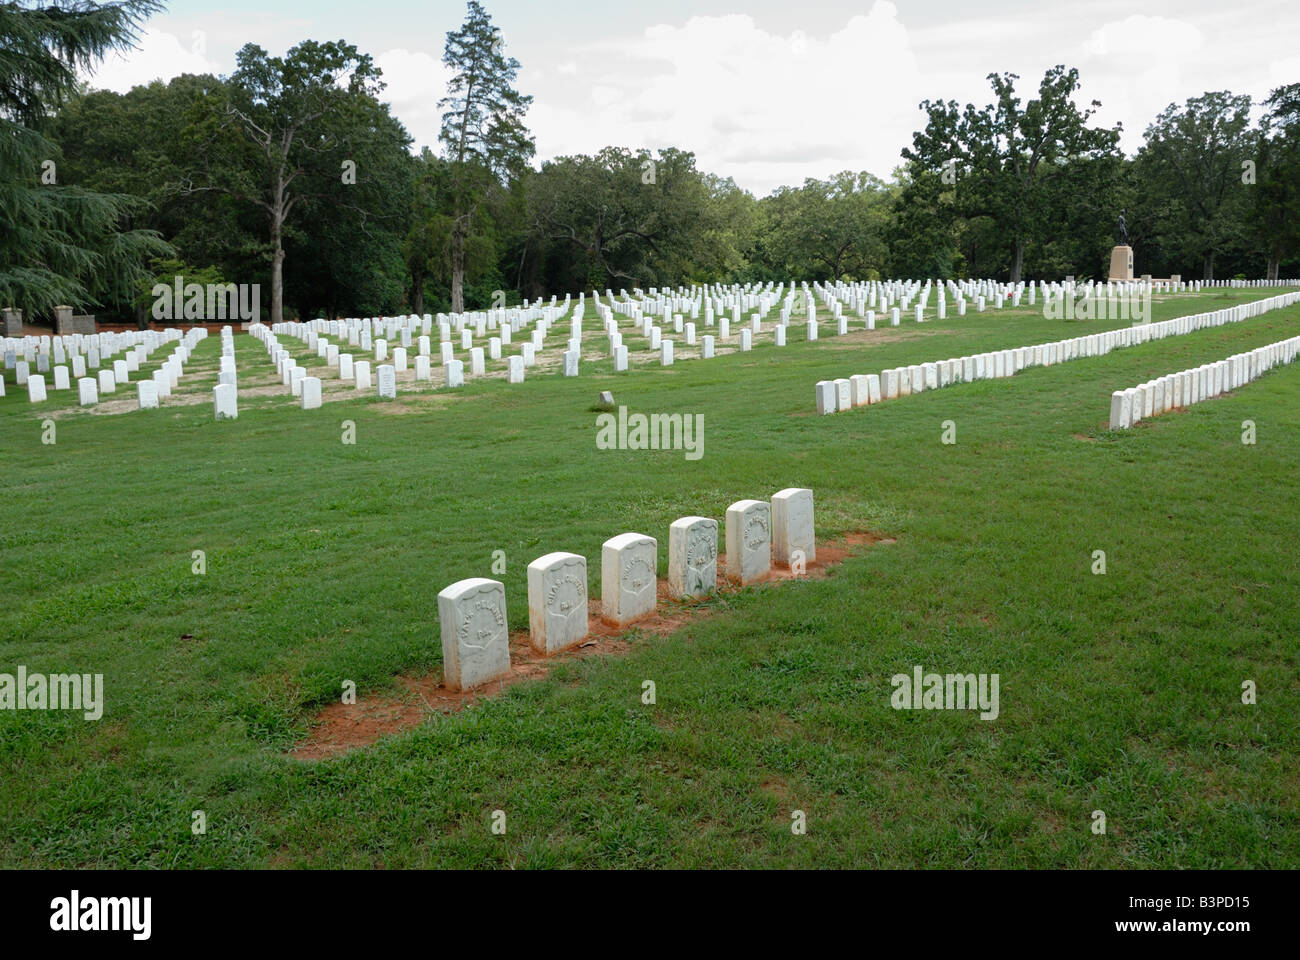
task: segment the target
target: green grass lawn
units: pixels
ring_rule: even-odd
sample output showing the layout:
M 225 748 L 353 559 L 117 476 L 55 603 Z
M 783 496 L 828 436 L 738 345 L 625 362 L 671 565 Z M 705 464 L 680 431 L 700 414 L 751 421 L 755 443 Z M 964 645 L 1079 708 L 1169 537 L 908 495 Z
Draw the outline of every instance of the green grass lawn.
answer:
M 585 361 L 579 379 L 531 375 L 523 385 L 470 381 L 464 390 L 403 392 L 395 404 L 360 396 L 302 412 L 287 392 L 241 397 L 238 421 L 212 421 L 219 337 L 201 343 L 180 387 L 204 402 L 110 416 L 70 409 L 76 390 L 33 407 L 8 371 L 0 427 L 7 495 L 0 525 L 0 671 L 103 673 L 107 706 L 98 723 L 72 713 L 0 711 L 0 864 L 12 867 L 475 867 L 1300 867 L 1300 653 L 1300 428 L 1300 364 L 1278 369 L 1233 394 L 1114 433 L 1107 430 L 1110 392 L 1300 333 L 1300 306 L 1228 326 L 822 418 L 814 414 L 815 381 L 1080 335 L 1123 323 L 1045 321 L 1039 305 L 855 333 L 808 344 L 795 324 L 789 345 L 613 374 L 611 360 Z M 792 486 L 815 490 L 819 539 L 869 529 L 898 541 L 862 548 L 825 578 L 737 591 L 671 636 L 635 636 L 630 654 L 561 663 L 546 677 L 335 759 L 307 762 L 286 753 L 349 679 L 366 695 L 392 693 L 397 675 L 440 671 L 436 593 L 459 578 L 490 575 L 493 551 L 505 551 L 511 628 L 526 628 L 526 564 L 554 549 L 583 553 L 598 597 L 600 543 L 629 529 L 658 537 L 663 576 L 669 523 L 691 513 L 722 519 L 729 503 Z M 704 414 L 704 453 L 597 450 L 594 399 L 606 388 L 633 412 Z M 1000 674 L 1000 717 L 988 723 L 969 711 L 893 711 L 891 675 L 926 671 Z M 1232 305 L 1278 292 L 1234 290 L 1156 300 L 1155 320 Z M 274 371 L 260 343 L 237 333 L 241 389 L 272 382 Z M 42 444 L 42 420 L 57 413 L 57 443 Z M 940 444 L 942 421 L 956 422 L 957 444 Z M 1258 685 L 1258 704 L 1242 705 L 1242 681 Z M 356 445 L 341 443 L 342 420 L 356 421 Z M 657 705 L 641 704 L 643 680 L 656 682 Z M 791 833 L 791 811 L 806 812 L 807 834 Z M 207 574 L 191 573 L 193 550 L 206 551 Z M 1256 422 L 1257 444 L 1241 444 L 1244 419 Z M 1106 551 L 1107 574 L 1092 575 L 1093 551 Z M 493 810 L 506 811 L 506 835 L 491 832 Z M 1107 834 L 1092 833 L 1092 811 L 1105 811 Z M 193 811 L 206 813 L 207 833 L 191 833 Z

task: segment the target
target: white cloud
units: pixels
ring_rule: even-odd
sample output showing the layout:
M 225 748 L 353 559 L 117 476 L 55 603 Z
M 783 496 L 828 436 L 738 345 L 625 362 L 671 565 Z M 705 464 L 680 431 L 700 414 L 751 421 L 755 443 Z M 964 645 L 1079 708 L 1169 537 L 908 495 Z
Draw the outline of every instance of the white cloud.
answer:
M 525 64 L 516 86 L 535 99 L 526 121 L 536 136 L 539 161 L 563 154 L 593 153 L 605 146 L 691 149 L 703 169 L 733 178 L 756 193 L 853 168 L 888 177 L 925 119 L 917 104 L 927 98 L 986 104 L 991 98 L 987 73 L 1016 72 L 1020 96 L 1029 99 L 1046 69 L 1060 63 L 1079 66 L 1082 85 L 1077 102 L 1102 101 L 1096 124 L 1125 126 L 1123 149 L 1135 151 L 1146 125 L 1166 106 L 1211 90 L 1232 90 L 1260 100 L 1279 85 L 1300 80 L 1300 60 L 1294 53 L 1297 6 L 1280 4 L 1268 18 L 1246 16 L 1237 8 L 1200 9 L 1185 4 L 1132 15 L 1117 1 L 1029 14 L 992 4 L 966 17 L 929 17 L 908 7 L 906 20 L 889 0 L 856 3 L 865 13 L 841 19 L 805 18 L 799 30 L 762 27 L 749 15 L 702 16 L 655 24 L 656 8 L 630 7 L 560 51 L 542 33 L 521 33 L 512 52 Z M 387 25 L 385 12 L 206 13 L 200 18 L 159 17 L 142 36 L 140 50 L 108 58 L 91 82 L 115 90 L 185 72 L 228 73 L 237 51 L 249 38 L 276 54 L 307 36 L 354 36 L 360 18 L 386 35 L 388 51 L 375 56 L 388 84 L 384 96 L 419 146 L 436 144 L 449 70 L 441 64 L 441 15 L 432 15 L 428 45 L 407 19 Z M 362 49 L 383 50 L 385 43 L 372 41 Z
M 606 107 L 616 103 L 622 99 L 622 93 L 617 89 L 613 87 L 604 85 L 597 85 L 591 89 L 590 93 L 592 102 L 601 107 Z
M 1131 15 L 1123 20 L 1109 22 L 1094 31 L 1084 46 L 1085 53 L 1101 57 L 1128 57 L 1134 62 L 1149 62 L 1153 60 L 1178 61 L 1201 50 L 1204 45 L 1204 37 L 1197 27 L 1179 20 L 1141 15 Z
M 1300 82 L 1300 57 L 1292 57 L 1269 63 L 1269 77 L 1271 86 L 1276 87 Z
M 1204 91 L 1193 90 L 1187 74 L 1189 66 L 1193 75 L 1207 43 L 1204 34 L 1193 24 L 1169 18 L 1132 15 L 1124 19 L 1106 23 L 1094 31 L 1082 46 L 1080 69 L 1086 85 L 1085 94 L 1103 103 L 1096 122 L 1107 127 L 1124 122 L 1121 147 L 1132 154 L 1143 144 L 1145 127 L 1172 102 L 1179 102 Z
M 767 32 L 746 15 L 692 17 L 682 25 L 660 24 L 647 28 L 639 38 L 609 40 L 593 46 L 586 64 L 599 75 L 585 89 L 584 104 L 563 95 L 540 97 L 529 116 L 541 159 L 573 153 L 593 153 L 606 145 L 658 148 L 672 146 L 695 151 L 701 168 L 733 176 L 745 186 L 760 192 L 812 176 L 824 177 L 843 169 L 867 169 L 886 177 L 899 160 L 899 149 L 915 128 L 917 98 L 900 99 L 894 92 L 918 87 L 918 72 L 907 34 L 892 3 L 878 0 L 866 15 L 855 16 L 839 31 L 820 37 L 797 31 L 787 36 Z
M 207 58 L 207 41 L 205 32 L 196 30 L 184 42 L 175 34 L 155 29 L 146 29 L 141 36 L 138 48 L 127 52 L 110 54 L 89 77 L 92 87 L 124 93 L 135 86 L 148 84 L 156 79 L 168 80 L 182 74 L 221 73 L 220 64 Z
M 417 151 L 425 145 L 435 148 L 442 118 L 437 104 L 446 94 L 451 72 L 439 59 L 423 52 L 413 52 L 403 48 L 397 48 L 376 56 L 375 62 L 382 72 L 386 87 L 380 97 L 391 104 L 393 113 L 405 126 L 414 139 L 412 148 Z

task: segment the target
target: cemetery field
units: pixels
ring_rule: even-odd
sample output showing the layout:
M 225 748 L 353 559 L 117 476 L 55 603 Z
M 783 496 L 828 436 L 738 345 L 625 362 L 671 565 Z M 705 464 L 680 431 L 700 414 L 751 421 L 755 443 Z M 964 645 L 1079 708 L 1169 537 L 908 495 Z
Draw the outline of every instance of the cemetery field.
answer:
M 0 524 L 0 671 L 103 673 L 105 708 L 95 722 L 73 712 L 0 710 L 0 864 L 7 867 L 1056 867 L 1185 868 L 1300 867 L 1300 563 L 1300 365 L 1283 366 L 1228 395 L 1115 432 L 1107 430 L 1112 391 L 1300 334 L 1300 307 L 995 380 L 964 383 L 827 417 L 814 414 L 815 381 L 1099 332 L 1128 322 L 1046 320 L 1039 306 L 976 313 L 837 336 L 616 374 L 610 360 L 584 360 L 582 377 L 470 380 L 463 389 L 404 392 L 386 403 L 366 394 L 302 411 L 284 391 L 240 392 L 238 420 L 213 421 L 219 336 L 200 341 L 182 386 L 204 402 L 120 413 L 83 413 L 62 399 L 31 405 L 8 371 L 0 427 L 9 497 Z M 591 596 L 599 596 L 601 542 L 626 530 L 657 537 L 662 577 L 670 522 L 690 514 L 722 519 L 729 504 L 789 487 L 814 490 L 819 543 L 870 533 L 827 577 L 751 587 L 706 601 L 666 637 L 631 630 L 628 650 L 579 660 L 560 656 L 548 674 L 333 759 L 305 760 L 289 753 L 348 680 L 365 697 L 396 695 L 402 678 L 441 673 L 436 594 L 462 577 L 493 576 L 505 582 L 511 629 L 527 629 L 526 564 L 560 549 L 588 557 Z M 632 412 L 704 415 L 702 457 L 674 450 L 599 450 L 596 444 L 597 390 Z M 891 676 L 926 671 L 1000 675 L 1000 712 L 893 710 Z M 1155 298 L 1155 320 L 1232 306 L 1281 291 L 1236 289 Z M 241 389 L 275 373 L 258 340 L 235 333 Z M 791 834 L 792 810 L 805 812 L 807 834 Z M 1253 681 L 1259 702 L 1242 704 L 1242 682 Z M 656 703 L 642 703 L 643 681 L 655 682 Z M 957 443 L 939 442 L 949 420 Z

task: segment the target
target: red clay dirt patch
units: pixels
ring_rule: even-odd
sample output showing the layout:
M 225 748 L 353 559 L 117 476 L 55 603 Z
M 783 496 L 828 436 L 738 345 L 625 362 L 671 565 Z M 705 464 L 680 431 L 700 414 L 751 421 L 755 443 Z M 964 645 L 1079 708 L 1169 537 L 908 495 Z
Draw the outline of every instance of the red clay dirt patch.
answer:
M 411 729 L 435 714 L 452 714 L 524 681 L 546 675 L 554 665 L 595 656 L 620 655 L 631 650 L 631 634 L 665 636 L 692 622 L 711 615 L 714 609 L 707 601 L 675 600 L 669 593 L 667 579 L 659 579 L 657 612 L 621 629 L 601 621 L 600 601 L 588 599 L 589 634 L 579 646 L 548 657 L 532 649 L 527 629 L 512 632 L 510 639 L 511 672 L 506 677 L 471 691 L 449 691 L 440 674 L 396 677 L 400 691 L 358 699 L 356 704 L 331 703 L 320 710 L 310 734 L 290 751 L 290 756 L 306 760 L 323 759 L 372 744 L 384 736 Z M 869 532 L 852 532 L 837 540 L 818 544 L 816 559 L 808 564 L 802 579 L 824 579 L 830 570 L 863 545 L 896 543 L 896 539 Z M 774 568 L 763 583 L 777 583 L 798 578 L 791 570 Z M 726 595 L 740 588 L 719 572 L 717 595 Z

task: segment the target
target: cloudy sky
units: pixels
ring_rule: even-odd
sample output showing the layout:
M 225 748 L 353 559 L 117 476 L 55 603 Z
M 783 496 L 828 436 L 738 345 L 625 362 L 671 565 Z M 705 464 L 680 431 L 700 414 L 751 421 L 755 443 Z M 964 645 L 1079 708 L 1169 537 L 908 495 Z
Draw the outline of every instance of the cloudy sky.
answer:
M 505 39 L 506 52 L 522 62 L 517 88 L 535 98 L 528 117 L 540 160 L 608 146 L 693 149 L 702 168 L 729 177 L 756 194 L 847 169 L 865 169 L 887 179 L 923 118 L 917 104 L 925 98 L 987 103 L 989 72 L 1017 72 L 1026 95 L 1054 63 L 1080 68 L 1080 101 L 1101 100 L 1098 123 L 1124 123 L 1124 149 L 1136 150 L 1146 124 L 1168 104 L 1224 88 L 1260 100 L 1275 86 L 1300 81 L 1300 4 L 1295 0 L 1083 2 L 1064 0 L 911 0 L 848 2 L 825 0 L 657 0 L 650 4 L 623 0 L 483 0 Z M 439 101 L 449 74 L 440 62 L 446 33 L 464 21 L 465 3 L 438 0 L 171 0 L 166 12 L 149 19 L 137 51 L 108 61 L 90 78 L 93 85 L 123 92 L 138 83 L 188 72 L 229 73 L 239 46 L 252 41 L 279 55 L 302 39 L 344 39 L 376 57 L 388 85 L 384 95 L 419 145 L 436 145 Z

